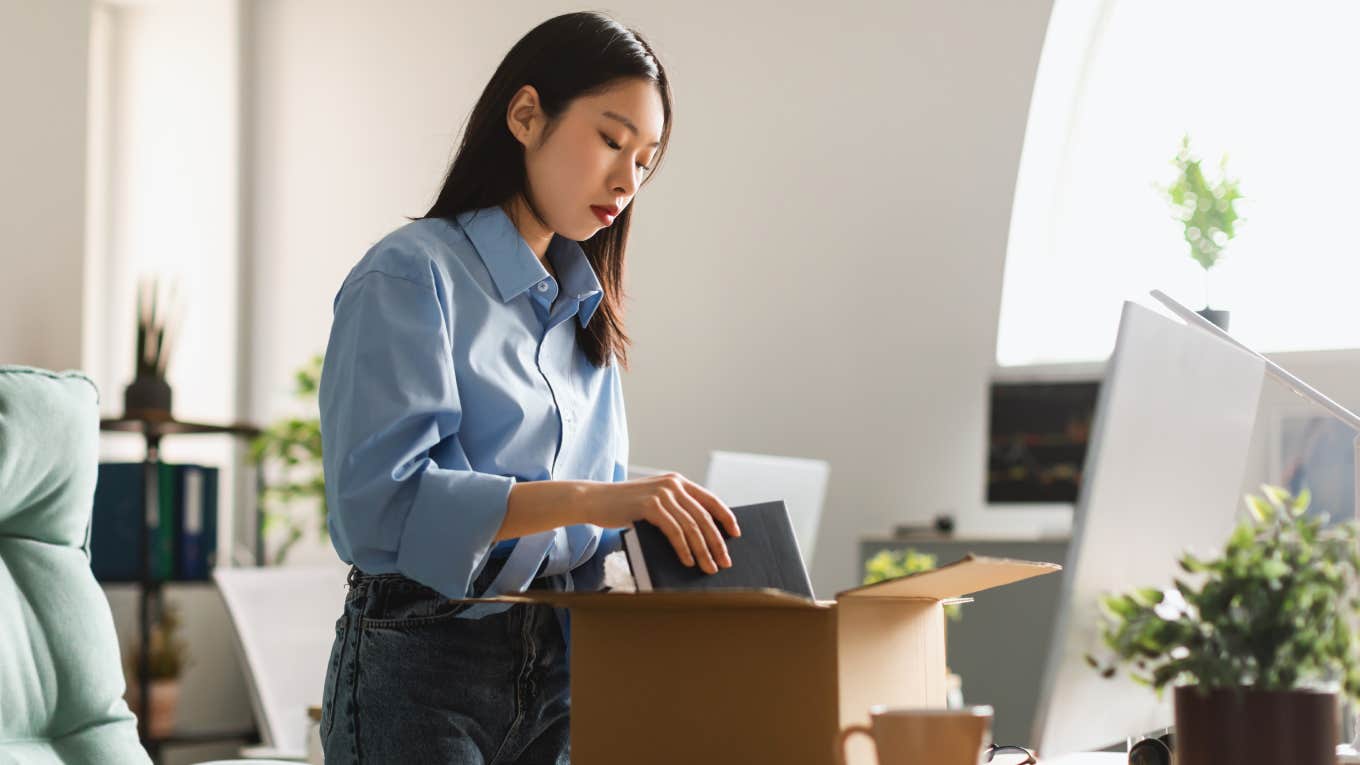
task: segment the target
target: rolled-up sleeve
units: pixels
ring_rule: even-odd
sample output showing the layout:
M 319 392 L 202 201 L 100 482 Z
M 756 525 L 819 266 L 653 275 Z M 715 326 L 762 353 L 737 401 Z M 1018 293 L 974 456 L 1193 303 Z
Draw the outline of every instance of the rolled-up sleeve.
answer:
M 349 279 L 338 295 L 319 388 L 320 415 L 330 532 L 340 557 L 370 573 L 395 571 L 435 589 L 447 597 L 466 597 L 504 519 L 514 478 L 474 471 L 459 440 L 461 409 L 453 364 L 448 312 L 454 308 L 442 302 L 433 284 L 372 270 Z M 430 455 L 435 446 L 441 461 L 438 465 Z

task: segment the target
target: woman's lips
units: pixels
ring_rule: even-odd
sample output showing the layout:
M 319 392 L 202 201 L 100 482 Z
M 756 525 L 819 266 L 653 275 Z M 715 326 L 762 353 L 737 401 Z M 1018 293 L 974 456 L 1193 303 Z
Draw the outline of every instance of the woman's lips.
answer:
M 607 226 L 611 224 L 615 217 L 607 208 L 595 206 L 591 206 L 591 210 L 602 223 Z

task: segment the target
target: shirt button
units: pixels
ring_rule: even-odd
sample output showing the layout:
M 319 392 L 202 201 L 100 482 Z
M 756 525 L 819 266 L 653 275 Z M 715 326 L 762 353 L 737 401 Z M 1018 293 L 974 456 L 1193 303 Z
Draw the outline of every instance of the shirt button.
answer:
M 544 292 L 548 290 L 549 286 L 547 282 L 543 281 L 538 284 L 537 288 L 540 292 Z

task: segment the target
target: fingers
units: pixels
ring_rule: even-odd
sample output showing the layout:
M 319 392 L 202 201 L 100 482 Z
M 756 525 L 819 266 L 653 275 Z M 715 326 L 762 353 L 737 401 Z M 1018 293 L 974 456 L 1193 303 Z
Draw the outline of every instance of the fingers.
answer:
M 713 494 L 703 487 L 693 482 L 688 482 L 686 486 L 687 491 L 705 507 L 710 515 L 722 523 L 731 537 L 740 537 L 741 533 L 737 520 L 733 512 Z
M 679 474 L 673 473 L 665 476 L 663 480 L 662 493 L 677 513 L 676 520 L 684 531 L 689 548 L 705 572 L 711 574 L 732 565 L 726 545 L 716 525 L 711 510 L 696 496 L 701 491 L 711 505 L 717 505 L 716 512 L 731 516 L 731 512 L 710 494 Z
M 660 498 L 656 498 L 653 505 L 646 514 L 645 519 L 661 530 L 671 543 L 681 561 L 687 566 L 695 566 L 695 560 L 691 552 L 682 527 Z
M 679 498 L 681 493 L 670 489 L 662 489 L 661 493 L 668 512 L 681 529 L 689 552 L 698 563 L 699 567 L 706 573 L 715 573 L 717 569 L 704 538 L 699 522 L 683 506 Z
M 701 554 L 699 556 L 701 563 L 708 562 L 702 568 L 708 573 L 717 573 L 718 567 L 729 568 L 732 564 L 724 540 L 708 511 L 694 498 L 683 491 L 675 494 L 674 498 L 680 507 L 692 520 L 693 530 L 700 535 Z M 695 548 L 691 536 L 691 550 Z
M 660 486 L 653 484 L 654 494 L 645 513 L 645 518 L 663 532 L 685 566 L 699 566 L 705 573 L 713 574 L 732 565 L 730 554 L 717 524 L 722 523 L 731 537 L 739 537 L 741 532 L 733 512 L 715 496 L 702 487 L 674 472 L 659 477 Z

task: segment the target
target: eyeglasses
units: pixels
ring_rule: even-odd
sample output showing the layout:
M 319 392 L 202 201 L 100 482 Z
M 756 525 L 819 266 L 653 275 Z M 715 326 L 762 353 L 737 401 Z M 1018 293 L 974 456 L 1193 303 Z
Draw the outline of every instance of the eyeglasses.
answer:
M 988 747 L 986 762 L 990 763 L 996 754 L 1019 754 L 1024 755 L 1026 759 L 1014 765 L 1036 765 L 1037 761 L 1035 753 L 1025 748 L 1018 746 L 998 746 L 993 744 Z
M 1168 732 L 1159 737 L 1152 737 L 1144 738 L 1132 743 L 1129 748 L 1128 761 L 1131 765 L 1170 765 L 1173 759 L 1172 755 L 1174 734 Z

